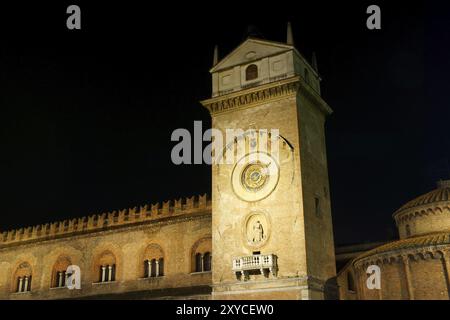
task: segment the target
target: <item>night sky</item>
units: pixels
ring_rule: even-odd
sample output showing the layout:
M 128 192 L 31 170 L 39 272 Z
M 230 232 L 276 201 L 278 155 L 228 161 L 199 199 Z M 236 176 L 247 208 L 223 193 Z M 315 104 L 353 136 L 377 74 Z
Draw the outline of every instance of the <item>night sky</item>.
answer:
M 174 143 L 169 140 L 175 128 L 186 128 L 193 132 L 193 120 L 201 120 L 205 130 L 211 126 L 210 115 L 198 102 L 211 94 L 210 68 L 216 43 L 222 58 L 244 40 L 247 27 L 253 24 L 267 40 L 286 41 L 286 21 L 291 21 L 296 47 L 309 61 L 316 51 L 322 82 L 322 96 L 335 111 L 326 124 L 328 161 L 336 244 L 342 244 L 391 239 L 397 236 L 391 214 L 405 202 L 434 188 L 436 180 L 450 176 L 449 101 L 450 77 L 448 11 L 431 1 L 425 6 L 418 3 L 397 1 L 342 1 L 306 3 L 271 2 L 270 6 L 255 1 L 256 9 L 242 3 L 221 2 L 221 6 L 205 2 L 178 4 L 168 2 L 164 7 L 136 4 L 91 3 L 75 1 L 44 6 L 40 3 L 0 9 L 0 183 L 0 230 L 105 212 L 165 200 L 211 192 L 211 174 L 209 165 L 173 165 L 169 156 Z M 66 7 L 77 3 L 81 8 L 82 30 L 69 32 L 66 27 Z M 382 14 L 382 31 L 366 29 L 366 7 L 371 4 L 379 4 Z

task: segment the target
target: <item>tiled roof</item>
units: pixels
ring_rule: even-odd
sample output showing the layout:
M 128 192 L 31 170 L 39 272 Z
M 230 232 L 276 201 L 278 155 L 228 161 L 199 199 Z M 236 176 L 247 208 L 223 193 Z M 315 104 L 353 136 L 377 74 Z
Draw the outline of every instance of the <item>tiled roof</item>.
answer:
M 450 185 L 449 181 L 443 181 L 438 184 L 438 188 L 434 190 L 416 198 L 408 202 L 395 212 L 394 216 L 399 213 L 406 210 L 425 205 L 433 204 L 433 203 L 450 201 Z
M 414 237 L 400 240 L 389 243 L 368 251 L 359 256 L 355 258 L 355 261 L 364 258 L 374 255 L 387 252 L 400 250 L 405 249 L 415 249 L 423 247 L 450 244 L 450 233 L 436 233 L 430 234 L 423 236 Z

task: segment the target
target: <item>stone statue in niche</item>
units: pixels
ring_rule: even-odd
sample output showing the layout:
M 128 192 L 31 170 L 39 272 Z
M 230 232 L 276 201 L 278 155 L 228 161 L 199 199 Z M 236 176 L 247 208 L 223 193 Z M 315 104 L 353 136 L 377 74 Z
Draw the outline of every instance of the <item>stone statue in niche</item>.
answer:
M 251 248 L 258 248 L 262 246 L 266 243 L 270 237 L 270 225 L 265 214 L 261 212 L 252 212 L 247 215 L 243 224 L 243 236 L 245 240 L 245 244 Z
M 258 220 L 254 223 L 253 228 L 253 235 L 252 242 L 254 243 L 258 243 L 264 240 L 264 230 L 263 226 L 259 220 Z

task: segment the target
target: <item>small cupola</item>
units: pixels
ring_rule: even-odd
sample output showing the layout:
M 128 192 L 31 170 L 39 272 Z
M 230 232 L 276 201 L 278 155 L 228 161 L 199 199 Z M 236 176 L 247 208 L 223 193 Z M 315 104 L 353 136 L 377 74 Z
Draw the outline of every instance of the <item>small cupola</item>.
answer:
M 450 180 L 441 181 L 443 180 L 437 182 L 437 188 L 408 202 L 395 212 L 393 215 L 397 225 L 401 239 L 433 233 L 450 231 Z

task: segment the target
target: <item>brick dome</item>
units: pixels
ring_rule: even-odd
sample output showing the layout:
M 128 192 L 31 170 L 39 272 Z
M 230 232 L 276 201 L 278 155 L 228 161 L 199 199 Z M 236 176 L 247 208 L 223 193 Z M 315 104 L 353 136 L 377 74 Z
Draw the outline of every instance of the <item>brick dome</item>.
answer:
M 394 216 L 399 213 L 405 210 L 425 205 L 432 204 L 438 202 L 443 202 L 450 201 L 450 179 L 445 181 L 440 181 L 436 184 L 438 188 L 434 190 L 416 198 L 408 202 L 395 212 Z
M 450 231 L 450 180 L 438 181 L 436 189 L 412 200 L 408 202 L 395 212 L 393 215 L 399 230 L 400 238 L 407 238 L 413 236 L 417 236 L 437 232 Z

